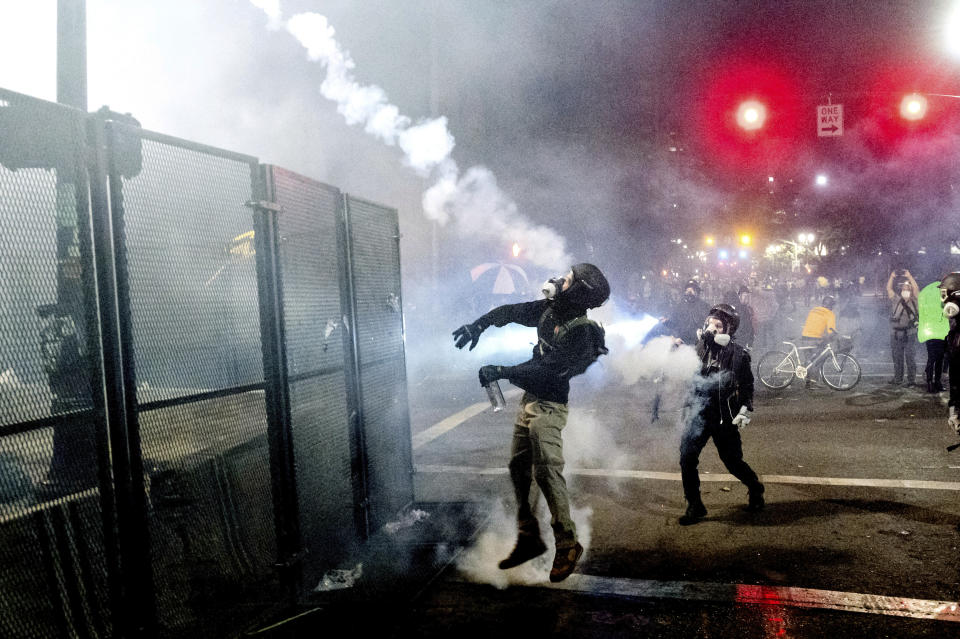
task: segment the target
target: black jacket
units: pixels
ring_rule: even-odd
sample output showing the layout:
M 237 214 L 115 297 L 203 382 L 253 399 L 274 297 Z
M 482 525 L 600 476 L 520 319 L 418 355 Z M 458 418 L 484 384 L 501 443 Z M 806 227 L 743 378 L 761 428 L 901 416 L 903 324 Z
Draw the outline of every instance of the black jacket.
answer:
M 694 345 L 697 340 L 696 331 L 703 326 L 711 307 L 707 302 L 699 297 L 691 301 L 682 299 L 674 305 L 665 321 L 653 327 L 644 339 L 644 343 L 655 337 L 666 335 L 680 338 L 687 344 Z
M 722 423 L 730 424 L 743 405 L 749 410 L 753 410 L 754 379 L 752 371 L 750 354 L 744 347 L 733 341 L 721 348 L 708 346 L 702 338 L 697 343 L 696 349 L 701 362 L 701 375 L 696 384 L 696 394 L 704 403 L 702 409 L 706 411 L 719 409 Z M 713 362 L 719 366 L 710 366 Z
M 604 331 L 594 322 L 578 323 L 570 328 L 570 322 L 586 315 L 582 310 L 560 310 L 548 300 L 506 305 L 495 308 L 477 320 L 485 326 L 493 325 L 500 327 L 510 323 L 537 328 L 539 341 L 533 350 L 532 359 L 518 365 L 502 367 L 504 376 L 513 384 L 543 400 L 564 403 L 568 401 L 569 379 L 584 372 L 599 356 L 607 352 L 604 342 Z M 568 325 L 568 330 L 561 329 Z
M 946 337 L 947 358 L 950 372 L 949 379 L 949 400 L 948 405 L 960 408 L 960 323 L 955 319 L 950 319 L 951 328 Z

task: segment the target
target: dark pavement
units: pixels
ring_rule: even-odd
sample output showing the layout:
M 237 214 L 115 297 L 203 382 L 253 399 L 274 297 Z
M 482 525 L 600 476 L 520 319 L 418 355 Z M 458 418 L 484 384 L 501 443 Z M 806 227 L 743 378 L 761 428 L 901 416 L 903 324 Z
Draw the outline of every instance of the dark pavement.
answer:
M 441 375 L 410 380 L 418 506 L 432 515 L 385 542 L 371 544 L 380 559 L 364 566 L 366 578 L 353 589 L 317 595 L 314 611 L 261 636 L 315 636 L 341 619 L 359 630 L 390 636 L 514 636 L 536 634 L 585 637 L 653 636 L 662 637 L 960 637 L 960 610 L 949 606 L 960 594 L 960 453 L 944 451 L 955 440 L 946 423 L 945 396 L 883 384 L 889 365 L 879 357 L 863 359 L 865 379 L 851 392 L 804 388 L 799 381 L 780 393 L 757 388 L 755 419 L 743 432 L 745 458 L 766 482 L 767 509 L 755 515 L 743 510 L 747 490 L 726 473 L 711 443 L 703 451 L 700 468 L 708 517 L 696 526 L 682 527 L 676 523 L 684 508 L 678 469 L 679 399 L 665 396 L 659 421 L 650 422 L 651 386 L 645 382 L 622 388 L 601 365 L 573 385 L 570 420 L 563 436 L 574 519 L 587 550 L 575 574 L 559 588 L 546 581 L 551 553 L 507 573 L 495 567 L 513 544 L 512 495 L 506 469 L 516 395 L 501 414 L 478 406 L 465 421 L 444 419 L 486 399 L 476 382 L 472 358 Z

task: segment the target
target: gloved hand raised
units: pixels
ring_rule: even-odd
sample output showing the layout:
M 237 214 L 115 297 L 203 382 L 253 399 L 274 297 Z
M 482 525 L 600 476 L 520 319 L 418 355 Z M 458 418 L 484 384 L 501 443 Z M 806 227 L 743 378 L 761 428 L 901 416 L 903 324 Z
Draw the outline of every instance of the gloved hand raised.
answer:
M 473 350 L 477 344 L 481 334 L 486 327 L 478 321 L 461 326 L 452 333 L 455 340 L 455 346 L 461 350 L 469 341 L 470 345 L 469 350 Z
M 479 369 L 478 375 L 481 386 L 485 386 L 493 381 L 501 379 L 504 377 L 503 372 L 503 366 L 485 365 Z
M 960 415 L 958 415 L 956 406 L 949 407 L 948 425 L 950 426 L 955 430 L 956 434 L 960 435 Z
M 734 425 L 740 430 L 751 422 L 751 411 L 748 410 L 746 406 L 742 406 L 737 415 L 733 418 L 732 423 Z

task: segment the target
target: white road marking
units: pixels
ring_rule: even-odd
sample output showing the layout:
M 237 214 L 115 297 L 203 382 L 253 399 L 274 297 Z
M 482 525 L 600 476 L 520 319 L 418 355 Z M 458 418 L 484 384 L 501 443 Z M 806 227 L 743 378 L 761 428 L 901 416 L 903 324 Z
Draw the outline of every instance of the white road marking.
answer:
M 415 450 L 430 442 L 491 407 L 489 402 L 481 402 L 472 405 L 444 419 L 412 437 L 412 445 Z M 520 395 L 521 391 L 517 389 L 512 389 L 504 393 L 504 399 L 511 399 Z
M 656 599 L 672 599 L 744 604 L 751 604 L 834 610 L 956 622 L 960 622 L 960 604 L 953 601 L 938 601 L 805 588 L 734 584 L 683 582 L 670 582 L 574 574 L 560 584 L 545 584 L 541 587 L 609 596 Z
M 761 475 L 763 483 L 839 486 L 857 486 L 862 487 L 960 491 L 960 482 L 953 482 L 901 479 L 842 478 L 807 476 L 770 475 Z M 568 468 L 564 473 L 576 476 L 681 481 L 680 473 L 618 469 L 600 469 Z M 442 465 L 415 465 L 415 471 L 422 473 L 442 473 L 476 475 L 507 475 L 509 470 L 505 467 L 482 468 L 478 467 Z M 700 473 L 701 482 L 738 482 L 739 480 L 729 474 Z

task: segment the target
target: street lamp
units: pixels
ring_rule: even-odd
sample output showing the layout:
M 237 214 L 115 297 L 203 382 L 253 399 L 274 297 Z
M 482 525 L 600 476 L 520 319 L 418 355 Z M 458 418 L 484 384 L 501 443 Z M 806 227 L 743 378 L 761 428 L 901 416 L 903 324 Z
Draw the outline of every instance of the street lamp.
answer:
M 948 51 L 953 55 L 960 58 L 960 3 L 956 3 L 947 19 L 944 30 L 944 43 Z
M 816 185 L 822 187 L 828 185 L 828 177 L 824 174 L 818 174 L 815 179 Z

